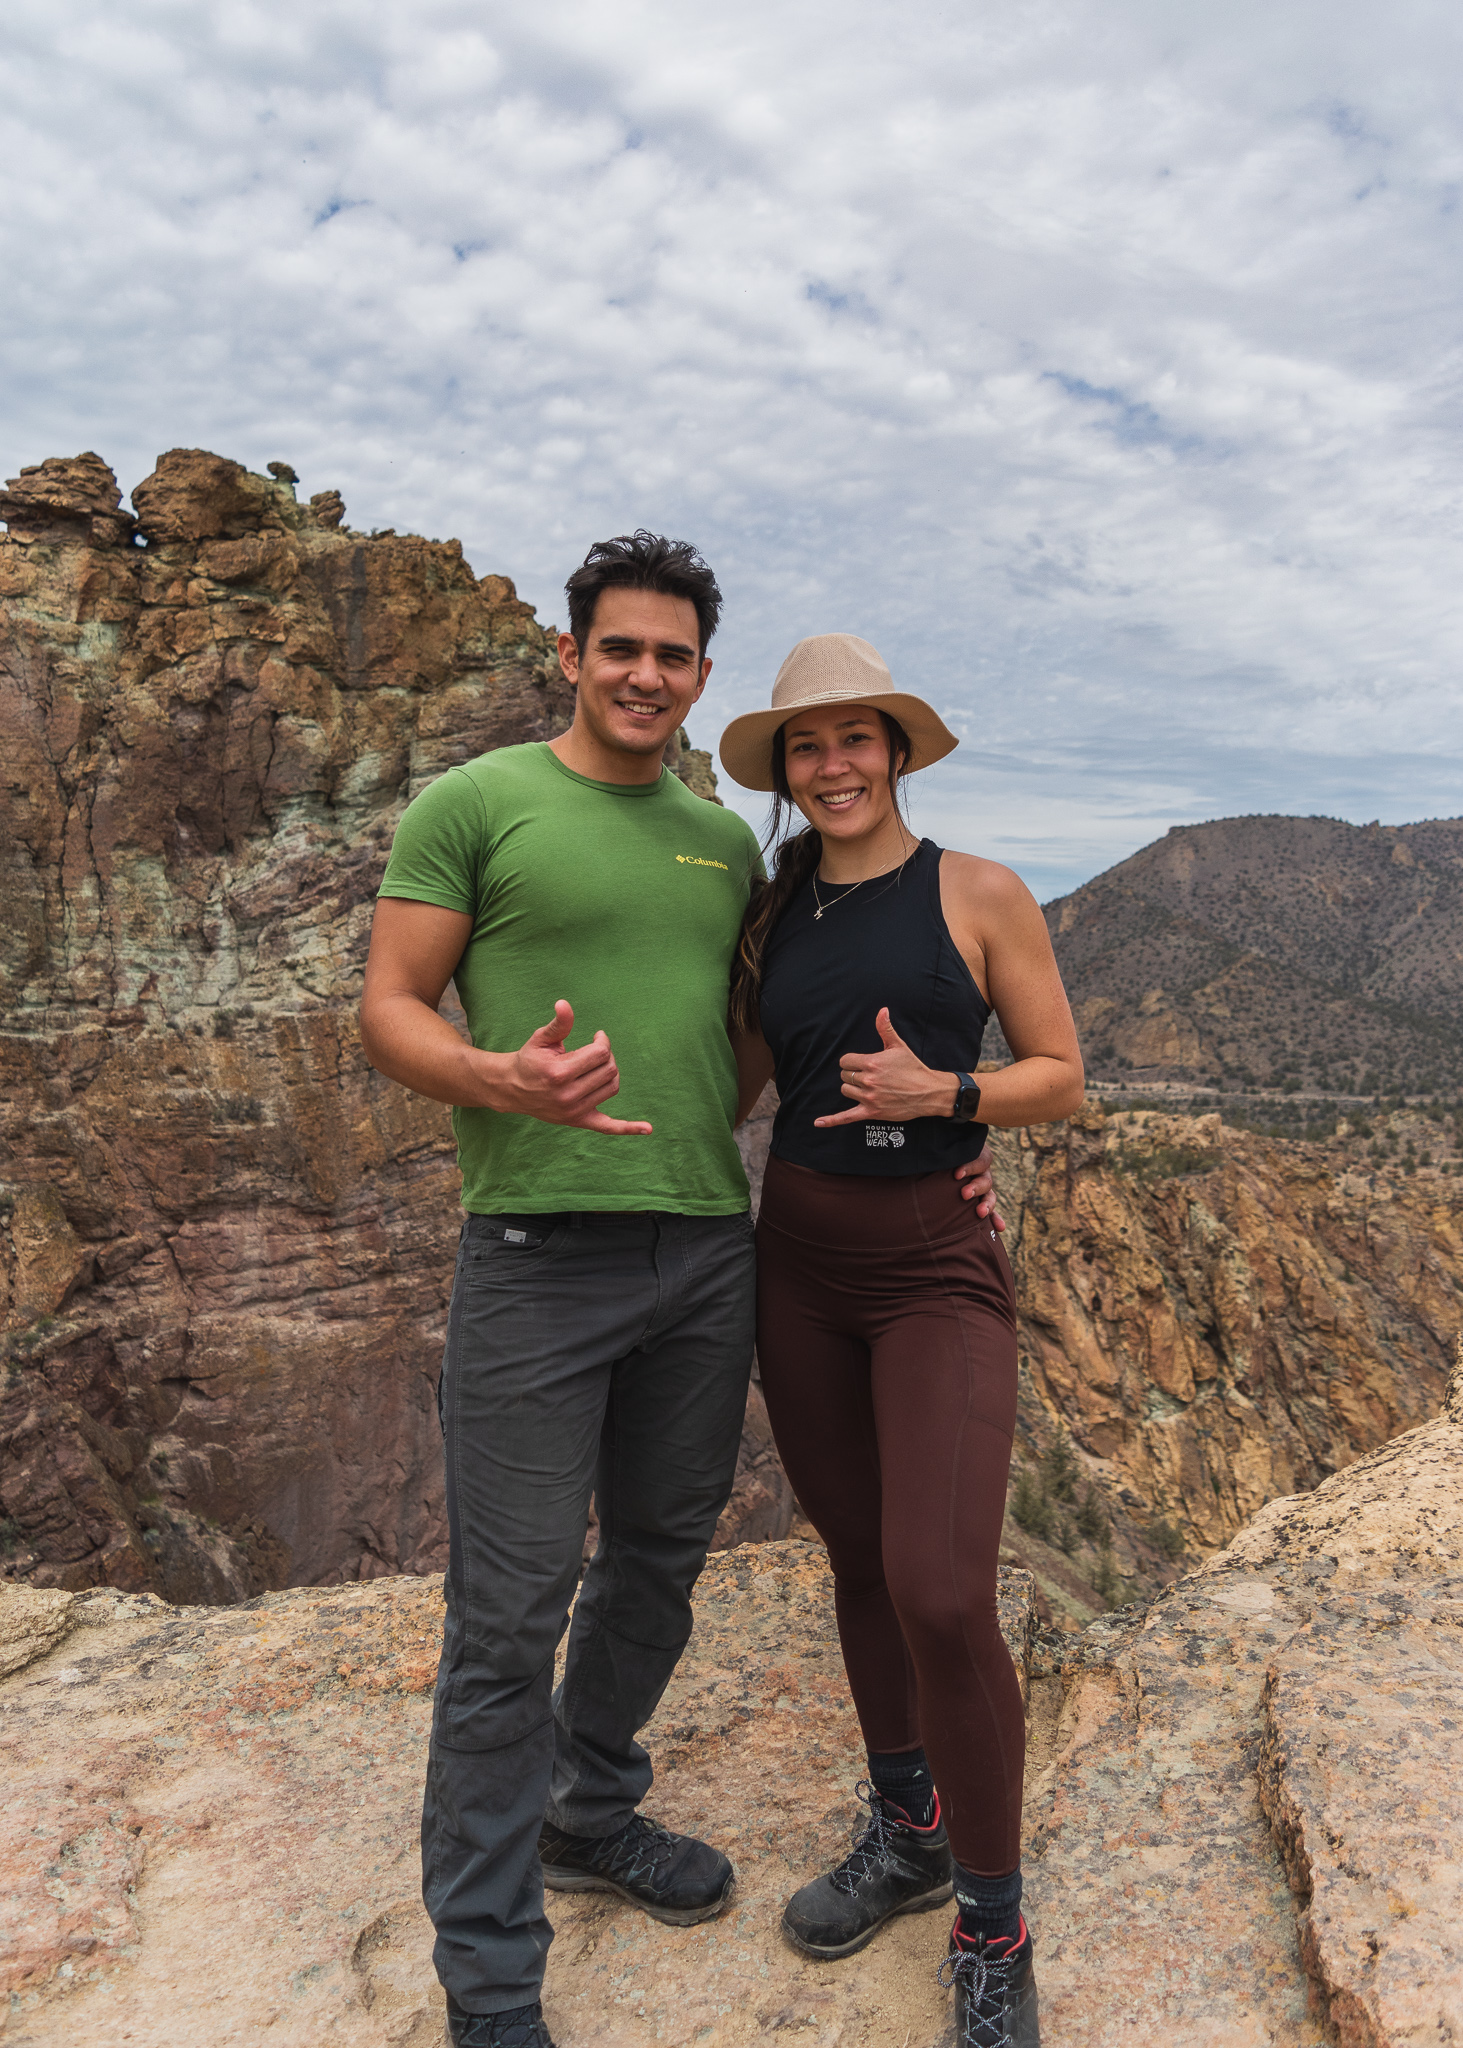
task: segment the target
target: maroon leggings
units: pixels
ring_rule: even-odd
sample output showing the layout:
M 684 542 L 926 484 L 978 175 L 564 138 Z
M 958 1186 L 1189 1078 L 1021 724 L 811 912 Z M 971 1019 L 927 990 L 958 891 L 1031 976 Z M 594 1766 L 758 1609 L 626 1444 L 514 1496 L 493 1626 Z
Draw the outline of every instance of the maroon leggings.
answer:
M 1011 1268 L 995 1230 L 964 1201 L 951 1172 L 891 1179 L 814 1172 L 773 1157 L 768 1162 L 758 1226 L 758 1350 L 762 1383 L 780 1453 L 802 1507 L 829 1547 L 843 1657 L 866 1744 L 876 1754 L 923 1747 L 929 1757 L 954 1855 L 974 1874 L 1004 1875 L 1019 1864 L 1025 1729 L 1020 1687 L 997 1623 L 997 1562 L 1017 1397 L 1016 1329 Z

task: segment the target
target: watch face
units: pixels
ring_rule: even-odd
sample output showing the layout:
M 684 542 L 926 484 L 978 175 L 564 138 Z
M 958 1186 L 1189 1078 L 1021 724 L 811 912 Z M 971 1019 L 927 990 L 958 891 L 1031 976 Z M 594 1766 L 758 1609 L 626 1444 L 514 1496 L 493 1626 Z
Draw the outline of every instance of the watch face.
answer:
M 957 1101 L 957 1115 L 963 1119 L 970 1119 L 974 1117 L 978 1109 L 980 1098 L 980 1089 L 978 1085 L 965 1085 L 960 1088 Z

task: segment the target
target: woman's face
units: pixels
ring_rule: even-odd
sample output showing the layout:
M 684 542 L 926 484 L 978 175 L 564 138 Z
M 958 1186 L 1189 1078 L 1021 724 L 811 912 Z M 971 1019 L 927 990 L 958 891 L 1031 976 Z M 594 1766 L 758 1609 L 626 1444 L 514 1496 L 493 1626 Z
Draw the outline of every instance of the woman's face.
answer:
M 889 784 L 889 746 L 883 721 L 873 707 L 837 705 L 825 711 L 797 712 L 783 729 L 785 772 L 793 800 L 806 818 L 825 838 L 854 841 L 881 829 L 893 816 L 894 806 Z

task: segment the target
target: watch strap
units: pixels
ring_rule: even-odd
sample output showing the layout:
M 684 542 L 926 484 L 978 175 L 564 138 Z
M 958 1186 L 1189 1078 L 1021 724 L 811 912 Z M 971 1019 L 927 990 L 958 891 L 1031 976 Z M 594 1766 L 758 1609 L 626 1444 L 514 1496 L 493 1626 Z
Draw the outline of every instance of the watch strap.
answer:
M 981 1090 L 972 1074 L 957 1071 L 957 1092 L 952 1113 L 955 1120 L 961 1122 L 972 1122 L 978 1114 Z

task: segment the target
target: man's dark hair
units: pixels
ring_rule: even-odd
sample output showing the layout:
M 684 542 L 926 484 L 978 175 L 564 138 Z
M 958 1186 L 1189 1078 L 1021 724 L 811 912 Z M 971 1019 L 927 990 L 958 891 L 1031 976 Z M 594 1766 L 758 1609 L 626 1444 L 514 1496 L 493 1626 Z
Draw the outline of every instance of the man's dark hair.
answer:
M 643 529 L 595 544 L 565 585 L 569 609 L 569 629 L 583 658 L 599 595 L 607 588 L 620 587 L 665 594 L 692 602 L 697 615 L 701 658 L 718 624 L 723 598 L 711 569 L 691 543 L 671 540 Z

